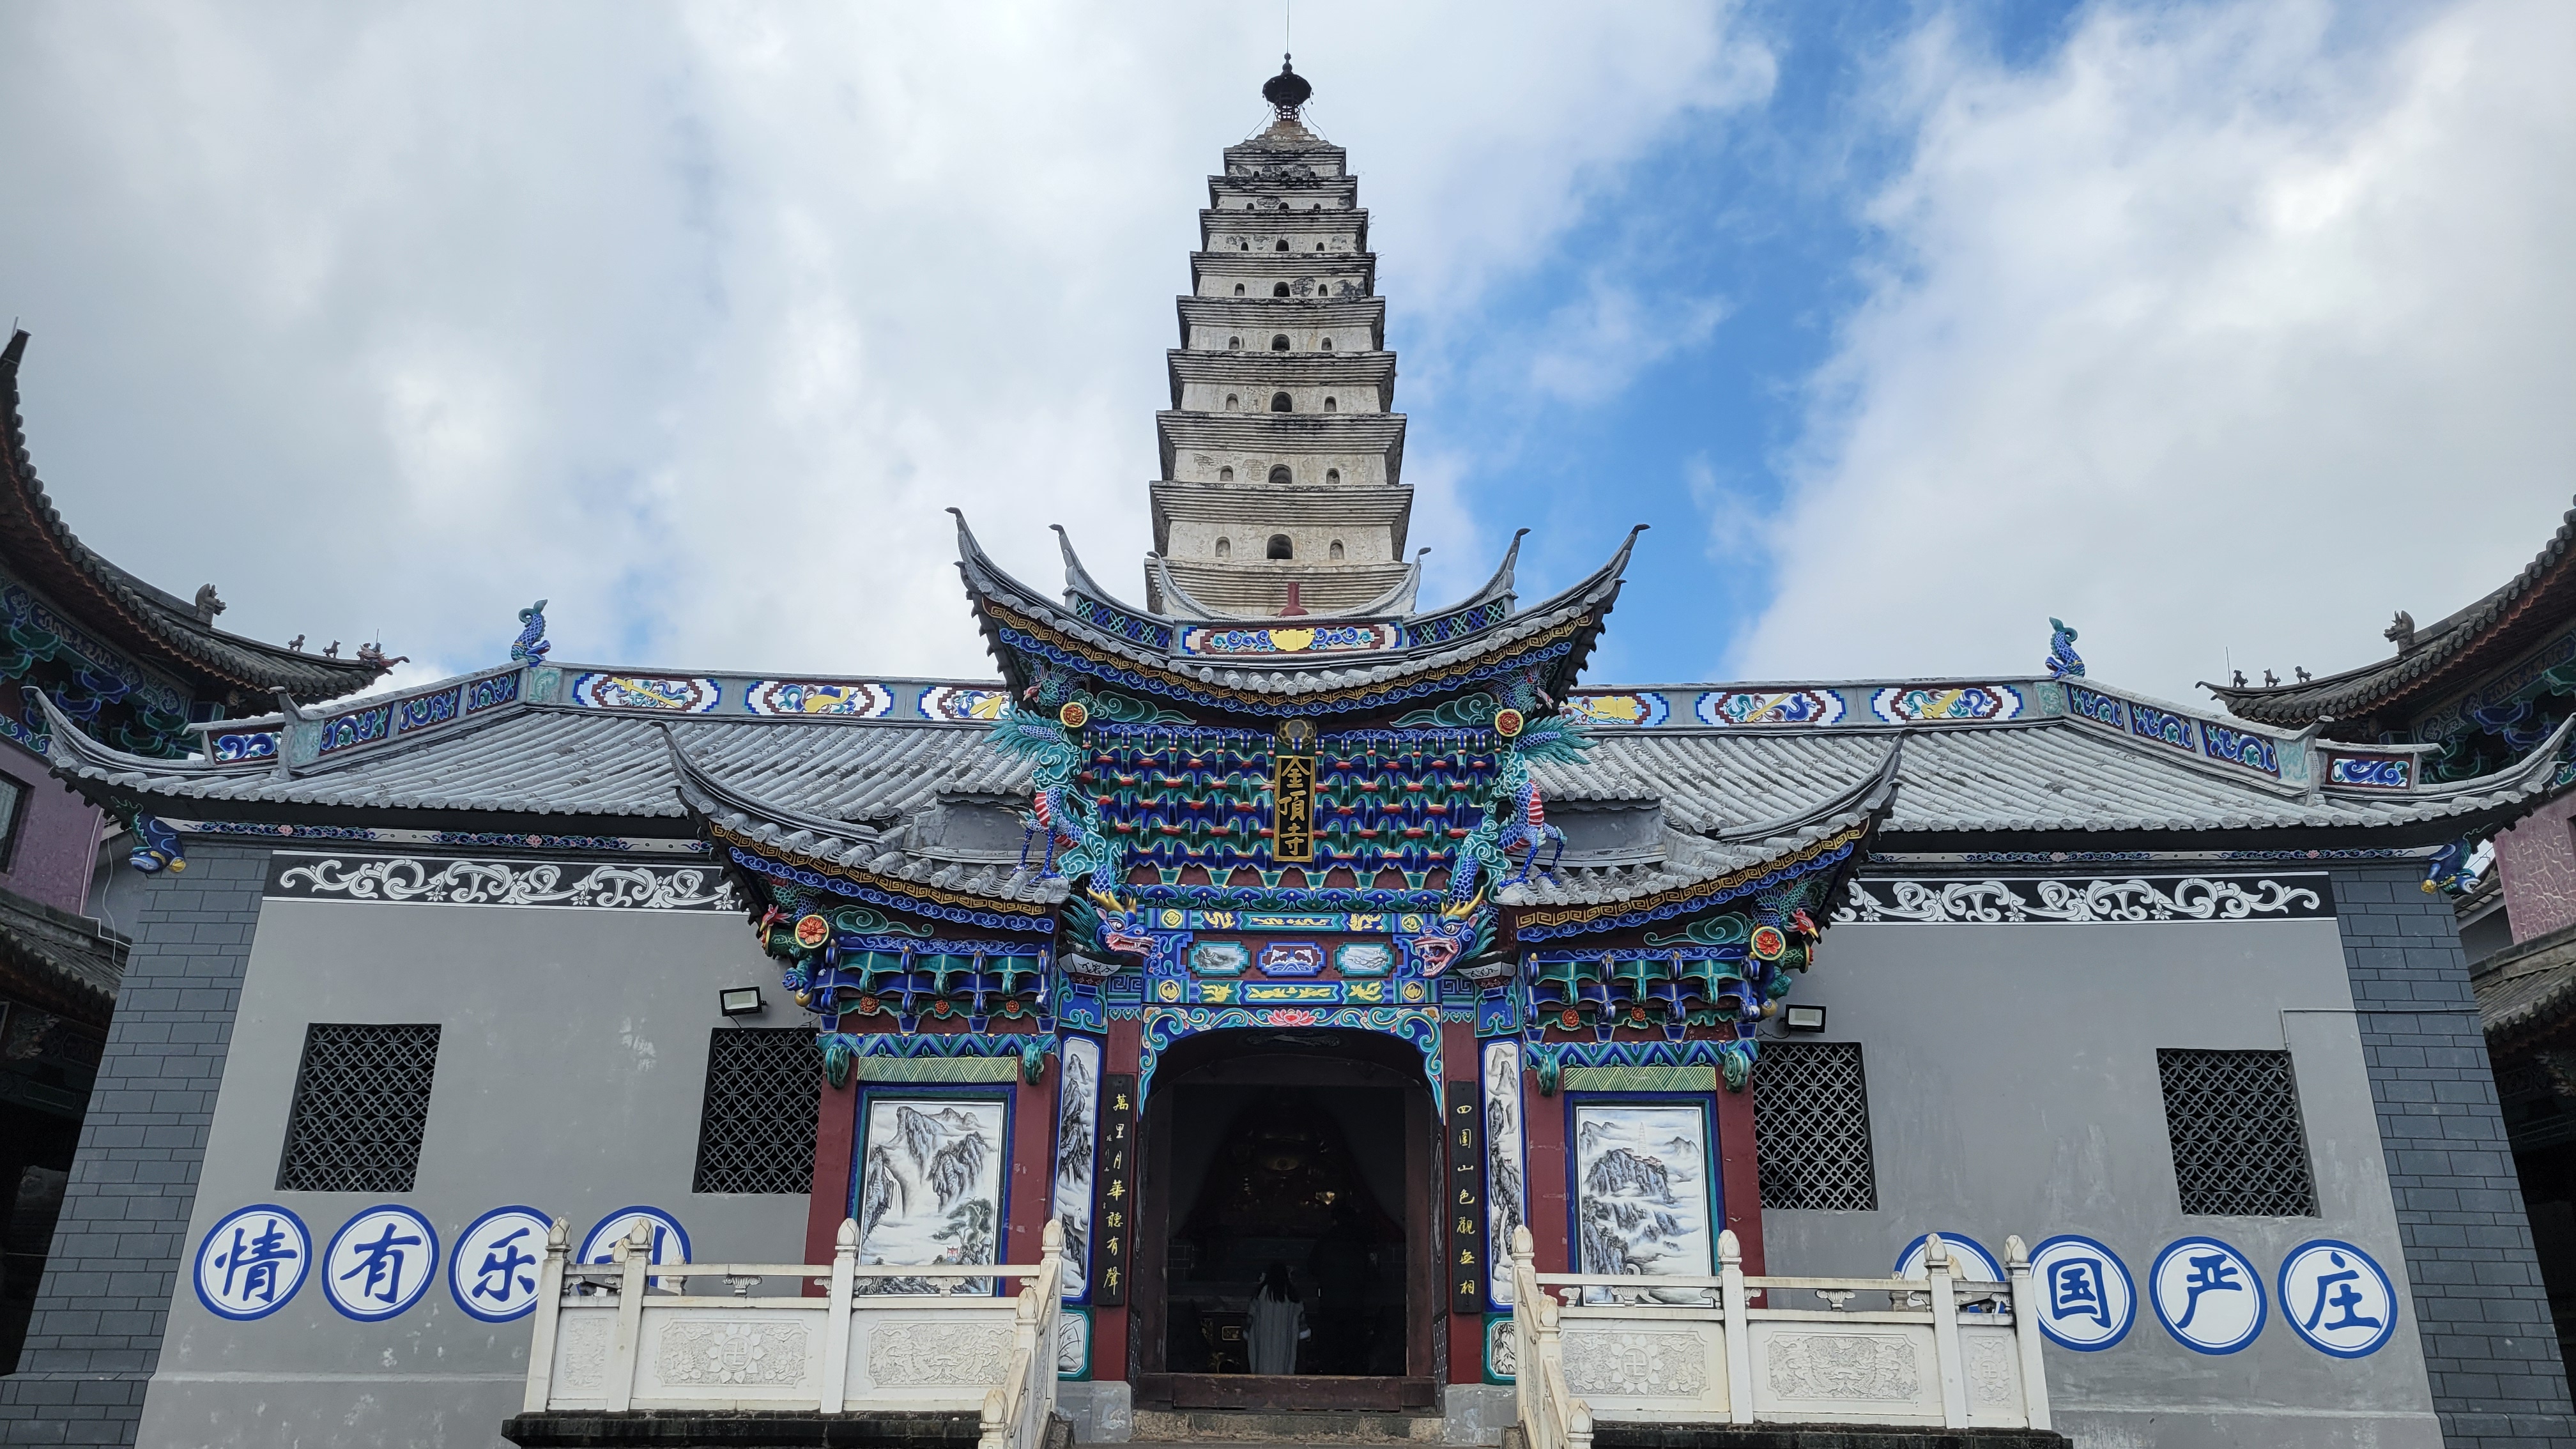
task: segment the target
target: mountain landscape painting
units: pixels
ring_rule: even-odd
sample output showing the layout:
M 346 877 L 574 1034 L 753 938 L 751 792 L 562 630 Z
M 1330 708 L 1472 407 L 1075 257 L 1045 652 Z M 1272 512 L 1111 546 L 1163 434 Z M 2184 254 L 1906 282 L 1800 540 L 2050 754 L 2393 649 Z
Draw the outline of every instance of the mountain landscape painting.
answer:
M 1511 1234 L 1526 1221 L 1526 1186 L 1523 1171 L 1520 1050 L 1517 1042 L 1497 1041 L 1485 1046 L 1482 1063 L 1486 1124 L 1486 1184 L 1490 1275 L 1488 1296 L 1498 1308 L 1513 1304 Z
M 1714 1258 L 1706 1109 L 1700 1106 L 1629 1103 L 1579 1103 L 1573 1108 L 1576 1166 L 1576 1210 L 1582 1273 L 1648 1277 L 1713 1276 Z
M 1076 1302 L 1086 1294 L 1089 1245 L 1098 1126 L 1099 1044 L 1089 1039 L 1069 1036 L 1062 1043 L 1062 1073 L 1054 1163 L 1053 1212 L 1062 1229 L 1064 1259 L 1061 1297 Z
M 1004 1165 L 1004 1102 L 950 1097 L 912 1099 L 879 1097 L 869 1100 L 856 1213 L 860 1231 L 859 1260 L 862 1264 L 982 1264 L 994 1262 L 1000 1227 L 1000 1189 Z M 896 1280 L 883 1280 L 878 1292 L 991 1292 L 991 1280 Z

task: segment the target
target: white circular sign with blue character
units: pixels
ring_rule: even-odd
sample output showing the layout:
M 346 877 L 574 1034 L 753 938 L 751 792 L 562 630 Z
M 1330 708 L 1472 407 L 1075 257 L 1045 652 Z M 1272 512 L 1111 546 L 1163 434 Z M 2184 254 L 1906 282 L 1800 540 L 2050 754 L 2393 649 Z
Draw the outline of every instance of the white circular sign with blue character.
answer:
M 584 1238 L 576 1260 L 586 1264 L 613 1263 L 615 1244 L 629 1236 L 638 1222 L 648 1225 L 650 1237 L 649 1262 L 655 1265 L 685 1264 L 690 1261 L 690 1243 L 685 1230 L 673 1215 L 650 1206 L 636 1206 L 615 1210 L 599 1221 Z M 675 1280 L 659 1277 L 653 1281 L 656 1288 L 678 1287 Z
M 449 1282 L 452 1297 L 463 1311 L 481 1321 L 499 1323 L 513 1320 L 531 1312 L 537 1303 L 539 1279 L 551 1223 L 539 1210 L 524 1206 L 508 1206 L 489 1211 L 458 1234 L 450 1261 Z
M 2322 1353 L 2343 1358 L 2360 1358 L 2379 1350 L 2394 1332 L 2399 1310 L 2391 1280 L 2370 1255 L 2346 1241 L 2318 1238 L 2295 1247 L 2283 1261 L 2277 1280 L 2284 1317 L 2299 1336 Z
M 2050 1340 L 2068 1349 L 2087 1353 L 2111 1348 L 2123 1340 L 2133 1324 L 2137 1305 L 2133 1281 L 2121 1260 L 2101 1242 L 2080 1235 L 2066 1234 L 2045 1239 L 2029 1256 L 2039 1303 L 2037 1325 Z
M 2214 1355 L 2233 1354 L 2252 1343 L 2264 1327 L 2268 1309 L 2261 1276 L 2243 1253 L 2218 1239 L 2196 1236 L 2175 1240 L 2159 1254 L 2149 1272 L 2149 1295 L 2161 1323 L 2178 1342 L 2197 1352 Z
M 216 1222 L 202 1241 L 194 1265 L 194 1287 L 204 1307 L 227 1320 L 246 1321 L 262 1318 L 284 1306 L 297 1292 L 310 1271 L 312 1255 L 309 1231 L 297 1215 L 282 1206 L 260 1204 L 239 1208 Z
M 441 1247 L 436 1232 L 424 1215 L 406 1206 L 385 1204 L 367 1209 L 349 1219 L 333 1237 L 323 1257 L 323 1288 L 332 1306 L 348 1318 L 376 1322 L 398 1316 L 419 1301 L 435 1280 Z

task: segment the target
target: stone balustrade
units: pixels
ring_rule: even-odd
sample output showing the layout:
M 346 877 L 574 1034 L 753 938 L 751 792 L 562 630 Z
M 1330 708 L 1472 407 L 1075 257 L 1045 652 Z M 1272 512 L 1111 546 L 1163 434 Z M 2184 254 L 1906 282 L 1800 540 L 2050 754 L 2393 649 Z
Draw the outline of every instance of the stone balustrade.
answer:
M 1514 1234 L 1516 1383 L 1522 1432 L 1530 1449 L 1589 1449 L 1596 1420 L 1721 1424 L 1780 1423 L 2049 1430 L 2050 1418 L 2032 1276 L 2020 1238 L 2007 1240 L 2007 1283 L 1957 1279 L 1950 1252 L 1936 1235 L 1928 1241 L 1928 1280 L 1747 1277 L 1734 1233 L 1720 1234 L 1720 1274 L 1712 1279 L 1535 1273 L 1528 1229 Z

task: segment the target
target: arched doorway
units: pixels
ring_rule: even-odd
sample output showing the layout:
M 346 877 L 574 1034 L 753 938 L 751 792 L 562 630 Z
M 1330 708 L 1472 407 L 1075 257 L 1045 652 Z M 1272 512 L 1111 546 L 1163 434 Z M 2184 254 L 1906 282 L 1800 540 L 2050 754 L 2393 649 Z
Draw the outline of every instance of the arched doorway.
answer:
M 1178 1041 L 1161 1056 L 1144 1109 L 1131 1339 L 1138 1407 L 1394 1410 L 1434 1403 L 1446 1325 L 1432 1197 L 1439 1160 L 1435 1115 L 1416 1046 L 1368 1030 L 1219 1030 Z M 1245 1328 L 1250 1297 L 1266 1268 L 1285 1263 L 1304 1303 L 1308 1331 L 1290 1375 L 1253 1374 Z

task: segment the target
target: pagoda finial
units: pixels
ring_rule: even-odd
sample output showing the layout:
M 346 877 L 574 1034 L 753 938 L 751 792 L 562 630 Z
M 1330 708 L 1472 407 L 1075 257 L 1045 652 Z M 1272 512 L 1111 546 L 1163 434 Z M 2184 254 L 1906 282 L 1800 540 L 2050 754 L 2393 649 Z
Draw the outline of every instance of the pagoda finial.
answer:
M 1302 107 L 1311 96 L 1313 88 L 1308 81 L 1294 72 L 1291 55 L 1283 54 L 1283 69 L 1262 86 L 1263 97 L 1272 104 L 1277 120 L 1296 121 Z

